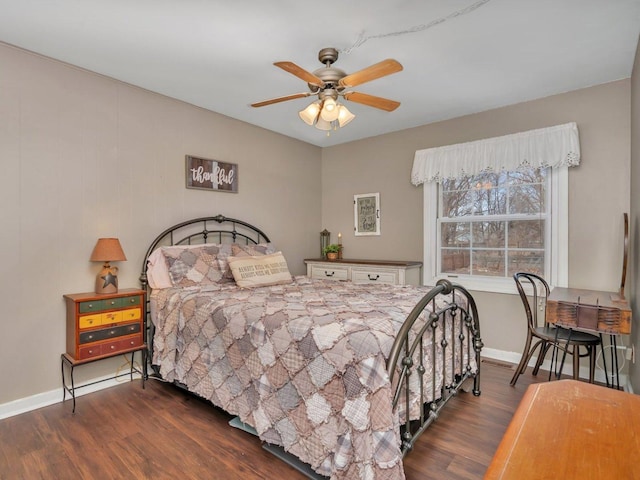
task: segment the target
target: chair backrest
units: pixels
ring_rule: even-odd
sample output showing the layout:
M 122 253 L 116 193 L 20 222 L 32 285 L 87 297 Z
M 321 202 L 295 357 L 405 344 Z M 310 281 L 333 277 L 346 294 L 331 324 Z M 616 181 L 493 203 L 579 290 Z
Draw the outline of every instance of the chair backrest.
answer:
M 546 319 L 544 316 L 544 311 L 550 291 L 548 284 L 543 278 L 536 274 L 524 272 L 518 272 L 513 276 L 527 316 L 528 328 L 532 330 L 539 326 L 547 325 Z M 539 311 L 541 314 L 540 321 L 538 315 Z

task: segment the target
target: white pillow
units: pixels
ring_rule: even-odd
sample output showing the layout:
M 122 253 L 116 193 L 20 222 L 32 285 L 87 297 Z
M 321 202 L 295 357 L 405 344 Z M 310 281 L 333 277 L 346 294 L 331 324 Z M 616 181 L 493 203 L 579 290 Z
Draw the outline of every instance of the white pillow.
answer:
M 272 285 L 287 284 L 292 282 L 292 278 L 285 259 L 281 252 L 277 252 L 269 255 L 228 257 L 227 259 L 237 285 L 244 288 L 249 288 Z

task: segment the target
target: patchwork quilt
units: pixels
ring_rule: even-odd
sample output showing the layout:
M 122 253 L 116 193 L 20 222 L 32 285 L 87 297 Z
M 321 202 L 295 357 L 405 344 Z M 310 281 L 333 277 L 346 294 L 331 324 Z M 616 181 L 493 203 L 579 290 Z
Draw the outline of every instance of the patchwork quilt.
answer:
M 154 290 L 150 296 L 152 317 L 155 327 L 153 363 L 159 366 L 162 377 L 169 381 L 176 381 L 255 428 L 263 441 L 282 446 L 321 474 L 336 479 L 404 479 L 397 410 L 392 409 L 392 388 L 386 370 L 386 361 L 397 332 L 416 303 L 428 292 L 429 288 L 315 280 L 296 276 L 291 284 L 245 289 L 227 283 L 195 287 Z M 466 359 L 462 351 L 464 362 L 438 367 L 438 378 L 425 377 L 423 384 L 429 395 L 439 396 L 443 369 L 450 373 L 475 359 Z M 443 362 L 440 355 L 430 359 L 432 338 L 424 338 L 426 361 Z M 418 415 L 419 407 L 414 399 L 412 407 Z M 436 350 L 440 350 L 440 341 L 436 338 Z M 448 297 L 441 297 L 442 306 Z

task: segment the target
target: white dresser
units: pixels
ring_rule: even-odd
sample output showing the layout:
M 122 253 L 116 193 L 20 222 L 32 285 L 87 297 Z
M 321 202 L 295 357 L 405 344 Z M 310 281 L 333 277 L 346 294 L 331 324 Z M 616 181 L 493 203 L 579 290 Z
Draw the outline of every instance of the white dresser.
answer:
M 381 283 L 401 285 L 419 285 L 422 262 L 412 261 L 361 260 L 347 259 L 342 259 L 331 261 L 324 259 L 305 259 L 307 274 L 310 278 L 350 281 L 357 283 Z

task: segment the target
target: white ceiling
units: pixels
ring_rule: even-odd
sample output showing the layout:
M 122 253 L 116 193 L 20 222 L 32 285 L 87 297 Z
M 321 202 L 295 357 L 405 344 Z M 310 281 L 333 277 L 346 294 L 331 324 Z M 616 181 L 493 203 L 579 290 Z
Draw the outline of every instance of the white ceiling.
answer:
M 640 0 L 346 0 L 339 2 L 314 2 L 302 0 L 0 0 L 0 41 L 33 51 L 319 146 L 328 146 L 629 77 L 631 72 L 640 29 Z M 386 58 L 394 58 L 404 66 L 404 71 L 358 86 L 353 90 L 402 102 L 393 113 L 345 101 L 357 119 L 331 135 L 304 124 L 296 114 L 315 98 L 309 97 L 258 108 L 249 107 L 249 103 L 309 90 L 305 82 L 272 65 L 276 61 L 288 60 L 311 72 L 321 67 L 316 54 L 323 47 L 333 47 L 341 51 L 336 66 L 350 74 Z

